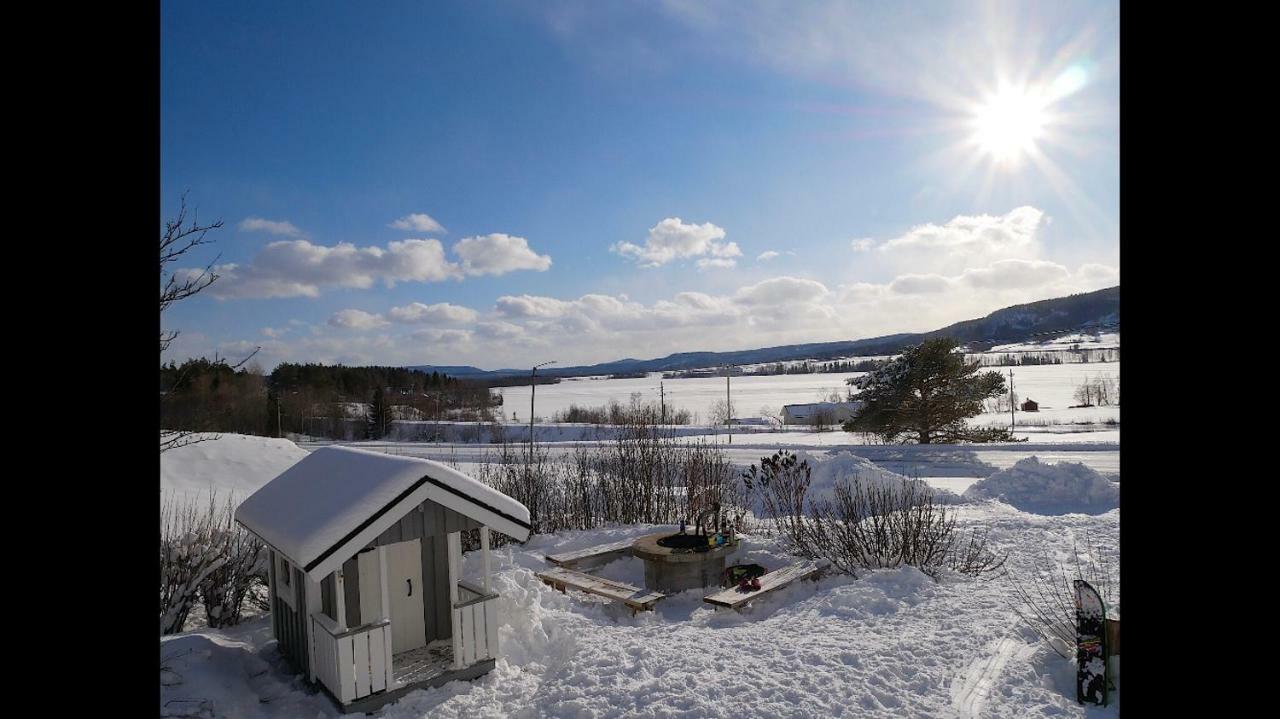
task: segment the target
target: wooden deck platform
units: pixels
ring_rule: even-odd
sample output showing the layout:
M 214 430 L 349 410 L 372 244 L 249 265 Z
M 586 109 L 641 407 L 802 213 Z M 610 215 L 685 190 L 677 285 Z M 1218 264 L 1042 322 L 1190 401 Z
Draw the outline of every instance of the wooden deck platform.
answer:
M 545 556 L 547 561 L 558 566 L 568 568 L 575 568 L 601 565 L 619 557 L 630 554 L 634 539 L 627 539 L 616 542 L 575 551 Z
M 765 574 L 759 577 L 761 589 L 747 592 L 740 591 L 735 587 L 726 589 L 704 597 L 705 602 L 721 607 L 738 608 L 763 595 L 789 585 L 798 580 L 814 577 L 822 572 L 822 568 L 813 562 L 801 562 Z
M 605 579 L 563 567 L 558 567 L 535 574 L 544 582 L 563 592 L 566 588 L 570 588 L 608 598 L 625 604 L 635 611 L 652 610 L 655 603 L 665 597 L 665 594 L 651 591 L 620 582 Z
M 403 686 L 421 682 L 450 671 L 452 667 L 453 657 L 452 640 L 447 639 L 434 641 L 427 645 L 393 655 L 392 664 L 395 680 Z

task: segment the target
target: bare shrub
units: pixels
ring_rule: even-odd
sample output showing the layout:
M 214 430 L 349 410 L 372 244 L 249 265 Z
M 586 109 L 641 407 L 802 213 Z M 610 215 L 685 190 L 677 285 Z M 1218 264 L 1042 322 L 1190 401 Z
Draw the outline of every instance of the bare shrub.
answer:
M 784 451 L 762 459 L 759 470 L 754 464 L 743 476 L 744 483 L 758 490 L 765 513 L 772 518 L 778 533 L 788 539 L 797 555 L 828 560 L 836 570 L 857 577 L 859 570 L 913 566 L 936 580 L 944 567 L 973 577 L 999 570 L 1006 560 L 989 549 L 986 532 L 972 531 L 964 538 L 957 531 L 954 513 L 938 501 L 934 490 L 920 481 L 894 482 L 865 480 L 856 474 L 836 481 L 832 500 L 807 497 L 812 475 L 807 460 L 799 461 L 791 453 Z
M 215 509 L 214 501 L 211 496 L 209 513 L 217 524 L 216 531 L 223 533 L 226 563 L 209 573 L 199 587 L 209 627 L 218 627 L 234 625 L 239 623 L 244 602 L 255 584 L 265 584 L 267 571 L 265 546 L 257 537 L 234 523 L 234 502 L 230 499 L 219 509 Z
M 1075 592 L 1072 580 L 1081 579 L 1089 582 L 1098 592 L 1108 606 L 1112 606 L 1118 598 L 1118 556 L 1113 561 L 1101 547 L 1090 543 L 1086 534 L 1084 553 L 1073 539 L 1070 559 L 1064 560 L 1052 558 L 1043 553 L 1034 557 L 1032 567 L 1026 574 L 1007 570 L 1004 575 L 1010 585 L 1012 597 L 1011 609 L 1057 653 L 1065 659 L 1073 659 L 1076 637 Z
M 195 501 L 184 502 L 167 499 L 162 501 L 161 516 L 160 569 L 160 631 L 162 635 L 181 632 L 191 610 L 199 599 L 199 588 L 208 576 L 220 568 L 227 560 L 225 549 L 226 535 L 220 531 L 212 512 L 202 512 Z
M 759 468 L 754 464 L 741 476 L 748 493 L 758 495 L 765 514 L 771 519 L 777 534 L 789 540 L 793 548 L 798 554 L 810 558 L 818 556 L 811 545 L 804 515 L 804 501 L 811 479 L 811 468 L 807 460 L 798 460 L 793 453 L 783 450 L 769 457 L 761 457 Z
M 612 440 L 596 446 L 577 446 L 572 454 L 553 459 L 545 449 L 523 445 L 502 444 L 495 458 L 479 466 L 478 478 L 524 504 L 529 509 L 533 534 L 571 529 L 591 529 L 604 522 L 673 524 L 683 519 L 690 520 L 700 511 L 716 503 L 738 512 L 739 519 L 746 511 L 733 497 L 734 472 L 726 456 L 715 446 L 702 443 L 681 444 L 651 416 L 620 425 Z
M 255 584 L 263 581 L 263 551 L 261 542 L 233 522 L 234 503 L 219 504 L 212 493 L 206 503 L 194 498 L 163 498 L 160 523 L 160 630 L 162 635 L 182 632 L 192 608 L 199 602 L 203 602 L 210 626 L 224 626 L 238 623 L 244 601 Z

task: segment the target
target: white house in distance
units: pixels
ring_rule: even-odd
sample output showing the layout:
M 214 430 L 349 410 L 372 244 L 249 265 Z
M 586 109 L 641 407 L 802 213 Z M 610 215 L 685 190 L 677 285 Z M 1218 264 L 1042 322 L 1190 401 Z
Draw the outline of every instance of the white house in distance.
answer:
M 852 418 L 861 408 L 863 404 L 861 401 L 847 401 L 843 402 L 822 402 L 803 404 L 792 404 L 783 406 L 783 424 L 788 425 L 813 425 L 821 413 L 821 418 L 832 424 L 840 424 Z
M 283 656 L 311 682 L 323 688 L 345 712 L 370 712 L 415 688 L 434 687 L 454 679 L 472 679 L 493 669 L 498 651 L 497 594 L 489 589 L 489 528 L 524 542 L 530 534 L 529 512 L 520 502 L 438 462 L 343 447 L 324 447 L 312 452 L 247 498 L 235 511 L 236 521 L 263 540 L 268 549 L 272 630 Z M 481 587 L 461 579 L 462 531 L 478 530 L 485 572 Z

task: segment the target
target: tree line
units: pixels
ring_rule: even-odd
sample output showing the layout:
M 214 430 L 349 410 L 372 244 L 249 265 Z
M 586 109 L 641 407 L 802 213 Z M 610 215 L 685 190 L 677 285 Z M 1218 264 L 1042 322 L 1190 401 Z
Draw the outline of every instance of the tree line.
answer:
M 387 427 L 396 419 L 425 419 L 465 421 L 493 421 L 494 408 L 501 405 L 501 396 L 491 392 L 485 382 L 461 379 L 441 373 L 385 366 L 357 366 L 283 363 L 266 375 L 256 363 L 240 369 L 219 361 L 197 358 L 178 364 L 172 361 L 160 367 L 161 422 L 164 429 L 197 432 L 231 432 L 273 437 L 298 434 L 336 439 L 377 439 L 386 434 Z

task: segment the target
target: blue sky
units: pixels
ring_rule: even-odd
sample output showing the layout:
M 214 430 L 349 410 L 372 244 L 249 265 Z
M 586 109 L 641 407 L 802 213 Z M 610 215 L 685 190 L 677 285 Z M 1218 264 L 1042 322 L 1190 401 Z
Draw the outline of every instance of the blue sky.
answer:
M 198 268 L 218 257 L 218 282 L 164 313 L 163 325 L 183 332 L 165 359 L 251 351 L 267 370 L 279 361 L 527 366 L 551 357 L 565 364 L 926 330 L 1012 304 L 1118 284 L 1118 6 L 1114 3 L 1022 3 L 547 2 L 229 3 L 165 2 L 161 9 L 161 221 L 175 214 L 183 191 L 201 219 L 226 223 L 184 268 Z

